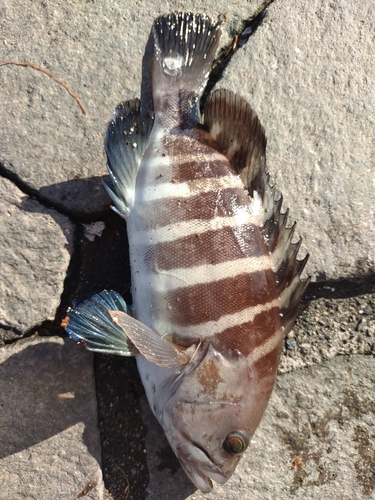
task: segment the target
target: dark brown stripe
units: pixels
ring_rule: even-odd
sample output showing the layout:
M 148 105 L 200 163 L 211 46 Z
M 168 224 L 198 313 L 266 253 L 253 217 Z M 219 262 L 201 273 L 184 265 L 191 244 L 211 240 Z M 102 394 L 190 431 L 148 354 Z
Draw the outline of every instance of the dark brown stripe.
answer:
M 178 182 L 186 182 L 192 180 L 203 178 L 221 177 L 231 173 L 237 175 L 228 159 L 223 154 L 220 160 L 217 156 L 222 153 L 219 147 L 212 137 L 204 129 L 195 129 L 186 134 L 173 136 L 173 141 L 169 137 L 164 140 L 163 156 L 168 157 L 171 163 L 171 173 L 173 181 Z M 187 160 L 181 163 L 181 157 L 185 157 Z M 214 153 L 215 159 L 211 158 Z
M 228 329 L 216 335 L 214 343 L 223 348 L 224 345 L 226 349 L 237 350 L 247 357 L 250 355 L 253 349 L 258 347 L 275 334 L 275 332 L 280 330 L 280 318 L 279 314 L 280 310 L 277 306 L 269 310 L 264 311 L 255 316 L 254 320 Z
M 223 155 L 223 160 L 216 159 L 203 158 L 207 155 L 202 155 L 198 158 L 180 163 L 171 161 L 171 174 L 173 182 L 186 182 L 206 178 L 218 178 L 226 176 L 230 174 L 235 174 L 228 160 L 227 161 Z M 188 157 L 193 155 L 190 154 Z
M 186 268 L 206 264 L 216 264 L 231 260 L 234 260 L 246 257 L 260 257 L 268 254 L 262 235 L 260 234 L 259 227 L 255 225 L 243 225 L 245 226 L 225 227 L 220 229 L 181 238 L 176 233 L 176 240 L 157 244 L 149 248 L 146 253 L 145 262 L 151 270 L 157 272 L 177 268 Z
M 217 320 L 222 316 L 236 313 L 250 307 L 269 302 L 276 298 L 274 275 L 272 270 L 241 274 L 233 277 L 178 289 L 162 295 L 156 299 L 156 304 L 160 300 L 168 303 L 170 321 L 174 324 L 182 326 L 189 326 Z
M 245 207 L 249 205 L 249 198 L 242 188 L 228 188 L 219 192 L 215 191 L 201 194 L 187 198 L 160 199 L 147 203 L 147 209 L 149 214 L 154 214 L 152 228 L 154 229 L 178 222 L 191 220 L 195 219 L 200 220 L 209 220 L 215 217 L 221 217 L 226 216 L 230 217 L 235 215 L 235 209 L 241 206 Z

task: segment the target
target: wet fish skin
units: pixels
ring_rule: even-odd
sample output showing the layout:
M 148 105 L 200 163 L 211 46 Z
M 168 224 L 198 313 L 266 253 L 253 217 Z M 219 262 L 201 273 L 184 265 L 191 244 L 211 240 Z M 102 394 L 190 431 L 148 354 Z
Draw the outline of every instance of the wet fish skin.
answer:
M 71 311 L 67 330 L 73 338 L 85 340 L 89 349 L 133 356 L 135 347 L 138 367 L 150 405 L 189 478 L 204 493 L 212 490 L 212 480 L 224 484 L 232 474 L 261 419 L 274 385 L 283 339 L 303 307 L 299 304 L 308 283 L 300 283 L 300 275 L 308 259 L 297 261 L 298 244 L 291 244 L 294 228 L 287 229 L 287 214 L 281 214 L 281 200 L 270 186 L 265 164 L 266 137 L 256 115 L 245 100 L 223 89 L 212 94 L 205 105 L 203 124 L 199 112 L 199 101 L 213 61 L 221 33 L 221 25 L 200 14 L 178 13 L 159 17 L 154 24 L 155 54 L 153 69 L 154 115 L 142 120 L 139 101 L 130 101 L 120 105 L 108 127 L 106 149 L 112 185 L 107 188 L 115 204 L 115 210 L 126 219 L 129 242 L 135 319 L 130 316 L 126 304 L 113 292 L 105 292 Z

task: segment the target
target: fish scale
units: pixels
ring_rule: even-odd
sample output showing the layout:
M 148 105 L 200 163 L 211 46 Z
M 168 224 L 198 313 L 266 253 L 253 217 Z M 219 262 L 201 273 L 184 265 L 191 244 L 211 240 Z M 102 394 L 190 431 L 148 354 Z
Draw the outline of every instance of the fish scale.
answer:
M 233 473 L 261 419 L 274 385 L 283 339 L 306 304 L 300 303 L 308 282 L 300 282 L 300 275 L 308 259 L 296 260 L 300 242 L 292 243 L 294 227 L 287 228 L 288 213 L 281 214 L 282 199 L 270 185 L 265 162 L 266 137 L 257 116 L 244 98 L 225 90 L 215 91 L 206 101 L 203 120 L 199 112 L 200 101 L 218 45 L 221 32 L 220 24 L 201 14 L 175 13 L 159 17 L 154 23 L 154 57 L 152 73 L 154 112 L 142 117 L 140 100 L 126 101 L 118 106 L 107 130 L 105 145 L 111 182 L 106 188 L 114 203 L 114 210 L 126 220 L 131 268 L 133 307 L 131 311 L 116 291 L 105 291 L 92 297 L 69 312 L 68 333 L 94 351 L 135 357 L 149 403 L 188 477 L 203 492 L 212 491 L 214 481 L 224 484 Z

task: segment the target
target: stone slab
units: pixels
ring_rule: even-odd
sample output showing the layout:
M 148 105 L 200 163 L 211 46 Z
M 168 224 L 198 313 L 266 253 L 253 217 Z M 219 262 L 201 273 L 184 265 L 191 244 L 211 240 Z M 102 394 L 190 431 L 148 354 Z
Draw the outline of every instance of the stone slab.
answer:
M 320 363 L 339 355 L 350 355 L 354 354 L 375 355 L 375 292 L 354 297 L 333 299 L 321 298 L 313 301 L 308 308 L 298 319 L 292 330 L 289 332 L 285 341 L 278 371 L 283 373 Z
M 0 339 L 9 339 L 25 332 L 46 320 L 53 320 L 59 305 L 66 275 L 73 249 L 74 226 L 68 218 L 51 209 L 46 208 L 20 191 L 11 181 L 0 177 Z
M 92 354 L 69 339 L 64 340 L 57 337 L 44 338 L 32 337 L 0 348 L 0 500 L 62 500 L 82 498 L 94 500 L 103 500 L 104 490 L 101 469 L 101 453 L 92 358 Z
M 307 250 L 311 255 L 307 270 L 316 279 L 335 279 L 361 275 L 375 270 L 375 102 L 373 89 L 375 82 L 375 47 L 373 37 L 375 18 L 375 6 L 371 0 L 354 3 L 349 0 L 338 0 L 327 2 L 323 0 L 297 1 L 280 0 L 270 5 L 264 22 L 244 47 L 235 54 L 218 85 L 242 94 L 251 104 L 259 116 L 268 137 L 267 158 L 268 168 L 284 197 L 284 207 L 289 207 L 292 219 L 298 220 L 298 231 L 304 239 L 301 255 Z

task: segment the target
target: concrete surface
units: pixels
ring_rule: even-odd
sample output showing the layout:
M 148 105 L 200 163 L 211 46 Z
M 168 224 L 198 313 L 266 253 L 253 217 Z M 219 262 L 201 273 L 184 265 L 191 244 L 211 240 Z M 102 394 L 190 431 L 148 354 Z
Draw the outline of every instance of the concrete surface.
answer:
M 0 500 L 63 500 L 81 498 L 100 500 L 104 499 L 104 487 L 101 470 L 101 453 L 92 362 L 92 354 L 76 346 L 74 342 L 57 337 L 43 338 L 34 337 L 0 348 Z
M 74 226 L 68 218 L 28 197 L 7 179 L 0 177 L 0 249 L 1 256 L 0 279 L 0 340 L 16 338 L 45 320 L 53 320 L 61 300 L 65 279 L 73 249 Z
M 265 128 L 268 139 L 267 150 L 267 164 L 271 174 L 284 197 L 284 206 L 290 208 L 291 217 L 298 221 L 298 231 L 303 237 L 302 255 L 307 248 L 311 255 L 307 272 L 320 279 L 334 279 L 362 275 L 375 269 L 375 196 L 375 101 L 373 94 L 375 79 L 375 47 L 373 37 L 375 21 L 375 6 L 372 0 L 354 3 L 349 0 L 336 0 L 330 3 L 324 0 L 302 1 L 277 0 L 270 5 L 265 21 L 244 47 L 234 55 L 217 86 L 241 93 L 252 105 Z
M 228 4 L 220 1 L 145 3 L 108 0 L 82 2 L 5 0 L 0 7 L 0 60 L 25 61 L 46 69 L 63 80 L 82 99 L 87 115 L 62 85 L 34 68 L 0 64 L 0 339 L 5 345 L 0 346 L 0 500 L 101 498 L 116 500 L 201 498 L 185 477 L 141 397 L 142 389 L 132 360 L 97 355 L 94 374 L 91 355 L 65 338 L 60 326 L 65 306 L 102 288 L 114 288 L 126 295 L 130 286 L 124 222 L 107 212 L 109 201 L 100 183 L 105 171 L 103 139 L 107 122 L 118 102 L 141 95 L 146 103 L 150 97 L 150 31 L 153 18 L 162 13 L 178 9 L 198 11 L 225 18 L 222 46 L 225 53 L 245 25 L 269 2 L 257 1 Z M 308 293 L 313 302 L 286 340 L 276 390 L 250 450 L 229 483 L 206 498 L 229 499 L 375 499 L 374 401 L 375 307 L 375 216 L 374 52 L 373 33 L 375 10 L 374 2 L 275 0 L 258 30 L 230 60 L 218 85 L 243 94 L 260 116 L 268 138 L 268 167 L 303 238 L 311 257 L 307 270 L 315 281 L 323 280 L 321 291 Z M 84 223 L 104 221 L 103 233 L 90 242 L 84 235 Z M 35 331 L 52 337 L 16 339 Z M 346 279 L 340 292 L 337 284 L 326 280 Z M 354 277 L 362 284 L 356 289 L 348 279 Z

